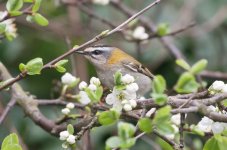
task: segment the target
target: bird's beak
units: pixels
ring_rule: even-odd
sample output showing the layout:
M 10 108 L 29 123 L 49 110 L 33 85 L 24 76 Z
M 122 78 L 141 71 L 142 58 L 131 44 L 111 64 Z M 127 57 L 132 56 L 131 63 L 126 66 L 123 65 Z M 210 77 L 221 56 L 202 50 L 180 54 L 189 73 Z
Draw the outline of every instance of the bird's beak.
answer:
M 87 52 L 83 50 L 78 50 L 74 52 L 80 54 L 84 55 L 88 55 L 88 52 Z

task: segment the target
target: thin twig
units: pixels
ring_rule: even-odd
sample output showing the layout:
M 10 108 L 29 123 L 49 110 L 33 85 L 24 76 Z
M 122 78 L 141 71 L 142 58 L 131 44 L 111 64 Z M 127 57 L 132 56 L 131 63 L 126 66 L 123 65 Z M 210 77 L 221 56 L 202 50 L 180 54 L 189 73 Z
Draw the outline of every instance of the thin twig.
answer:
M 13 97 L 11 99 L 4 110 L 0 117 L 0 126 L 4 120 L 9 112 L 13 107 L 16 103 L 16 99 L 17 98 Z

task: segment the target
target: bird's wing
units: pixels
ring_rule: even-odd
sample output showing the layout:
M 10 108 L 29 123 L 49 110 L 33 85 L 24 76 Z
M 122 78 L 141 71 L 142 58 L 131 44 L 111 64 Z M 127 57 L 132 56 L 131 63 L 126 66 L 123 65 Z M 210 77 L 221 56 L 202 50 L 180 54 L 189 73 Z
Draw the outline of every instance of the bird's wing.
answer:
M 123 62 L 123 65 L 127 68 L 133 71 L 141 73 L 147 76 L 152 79 L 154 78 L 154 76 L 148 69 L 138 62 Z

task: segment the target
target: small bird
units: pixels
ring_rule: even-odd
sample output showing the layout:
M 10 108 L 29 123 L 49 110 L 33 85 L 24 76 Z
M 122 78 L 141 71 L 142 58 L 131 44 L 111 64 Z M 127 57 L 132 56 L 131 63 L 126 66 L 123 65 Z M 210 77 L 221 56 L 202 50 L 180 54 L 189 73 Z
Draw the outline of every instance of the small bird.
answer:
M 96 70 L 98 76 L 100 80 L 103 85 L 104 86 L 110 89 L 114 88 L 114 79 L 113 75 L 118 71 L 120 71 L 123 75 L 128 74 L 132 75 L 135 79 L 135 81 L 138 85 L 139 86 L 138 95 L 142 96 L 146 93 L 151 89 L 151 83 L 154 76 L 151 72 L 138 61 L 134 58 L 120 49 L 119 48 L 105 45 L 97 45 L 95 46 L 89 47 L 83 50 L 76 51 L 76 53 L 83 54 L 94 66 Z

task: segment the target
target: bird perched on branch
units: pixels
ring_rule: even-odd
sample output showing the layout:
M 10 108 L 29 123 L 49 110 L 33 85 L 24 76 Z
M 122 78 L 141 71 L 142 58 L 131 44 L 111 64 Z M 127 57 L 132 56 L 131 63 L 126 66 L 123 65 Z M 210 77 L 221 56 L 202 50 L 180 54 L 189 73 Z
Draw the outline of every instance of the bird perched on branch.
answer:
M 103 45 L 97 45 L 95 46 L 89 47 L 83 50 L 76 51 L 76 53 L 78 53 L 84 55 L 95 67 L 97 74 L 103 85 L 111 89 L 114 87 L 114 79 L 113 75 L 118 71 L 120 71 L 123 75 L 128 74 L 134 76 L 135 80 L 139 87 L 138 94 L 142 96 L 143 95 L 148 92 L 151 88 L 151 82 L 153 78 L 153 74 L 145 67 L 138 61 L 134 58 L 120 49 L 115 47 Z

